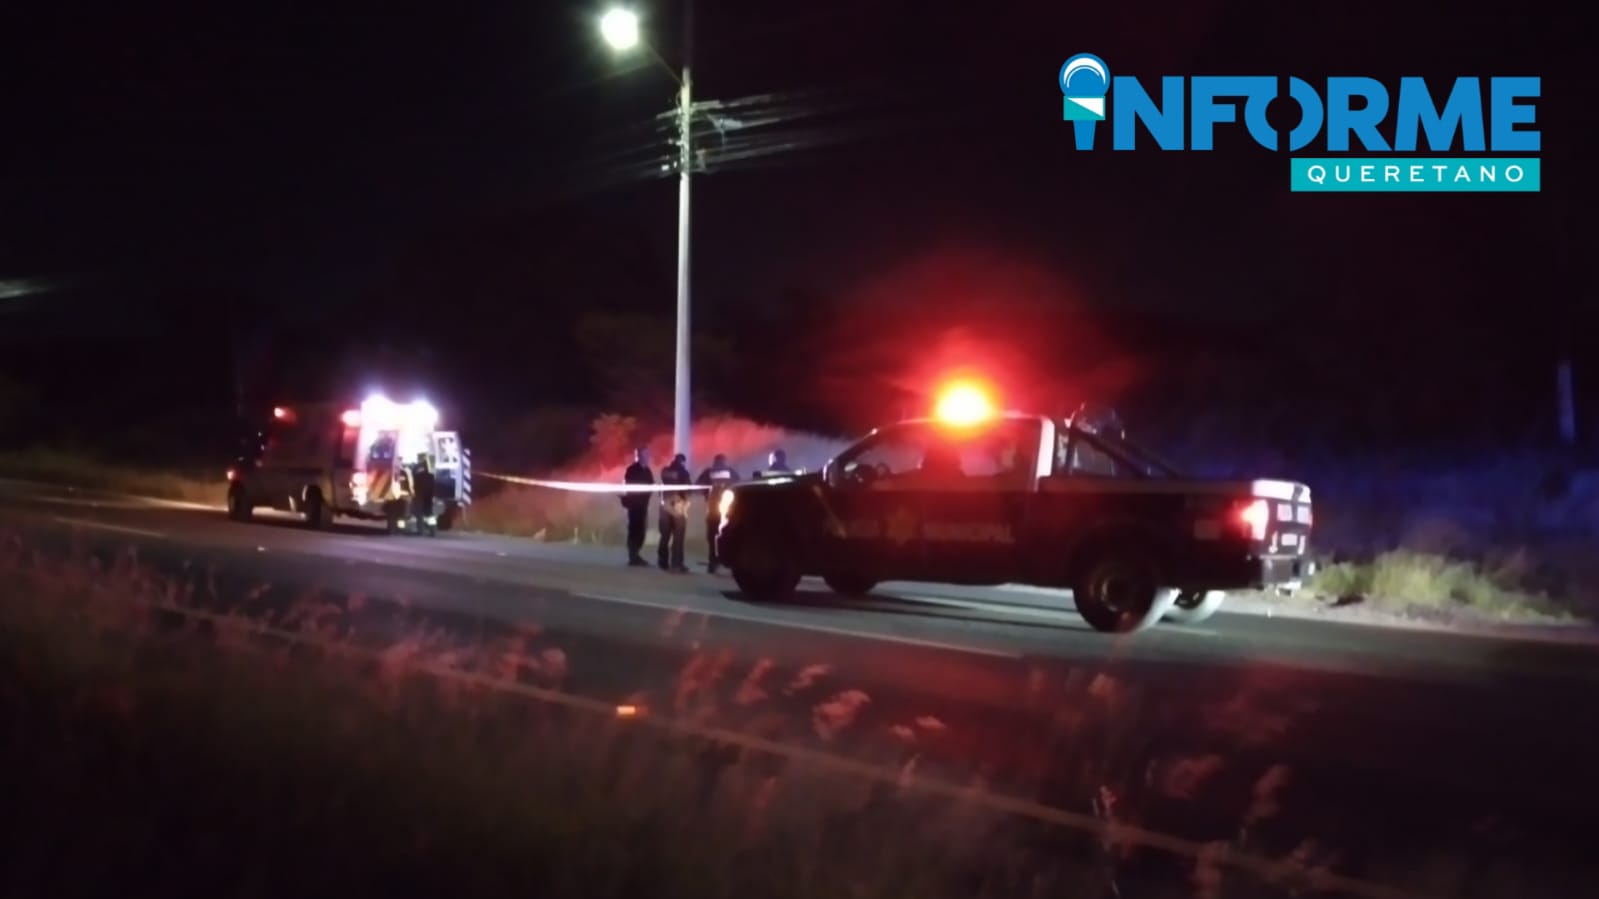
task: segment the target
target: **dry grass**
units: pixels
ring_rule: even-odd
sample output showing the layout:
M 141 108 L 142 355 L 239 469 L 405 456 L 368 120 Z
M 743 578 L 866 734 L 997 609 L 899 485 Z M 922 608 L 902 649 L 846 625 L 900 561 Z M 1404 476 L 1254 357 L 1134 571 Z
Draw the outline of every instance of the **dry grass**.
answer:
M 1457 612 L 1498 619 L 1563 619 L 1571 616 L 1548 598 L 1528 591 L 1522 585 L 1528 571 L 1522 556 L 1515 554 L 1497 562 L 1477 563 L 1431 554 L 1400 550 L 1382 554 L 1367 562 L 1342 562 L 1320 568 L 1309 586 L 1312 592 L 1331 598 L 1360 601 L 1379 608 L 1402 613 L 1429 612 Z
M 764 664 L 741 677 L 696 654 L 674 683 L 646 691 L 643 720 L 593 714 L 576 704 L 544 702 L 449 672 L 474 672 L 506 685 L 559 681 L 554 652 L 520 641 L 461 647 L 422 634 L 369 655 L 334 636 L 341 611 L 309 598 L 281 621 L 314 642 L 290 644 L 262 636 L 258 621 L 240 616 L 163 626 L 151 605 L 188 606 L 192 590 L 124 559 L 110 568 L 41 558 L 6 540 L 0 551 L 0 712 L 9 722 L 0 772 L 9 810 L 30 824 L 0 849 L 0 893 L 82 894 L 116 882 L 124 892 L 282 895 L 403 889 L 420 894 L 744 897 L 1106 895 L 1241 897 L 1300 895 L 1308 884 L 1333 884 L 1337 851 L 1304 839 L 1282 840 L 1290 771 L 1272 764 L 1242 782 L 1244 814 L 1232 837 L 1163 863 L 1135 834 L 1157 806 L 1213 796 L 1239 763 L 1214 754 L 1186 757 L 1155 753 L 1143 726 L 1156 711 L 1136 687 L 1102 674 L 1068 678 L 1069 696 L 1030 751 L 1053 760 L 1056 797 L 1108 828 L 1097 835 L 1019 816 L 990 801 L 982 781 L 948 796 L 917 789 L 923 741 L 943 739 L 949 726 L 927 716 L 881 727 L 879 760 L 900 766 L 897 780 L 876 783 L 798 755 L 783 757 L 640 725 L 661 713 L 709 723 L 738 707 L 756 732 L 771 726 L 771 694 L 813 682 L 826 668 L 798 673 L 787 686 Z M 864 728 L 870 695 L 827 687 L 808 716 L 817 741 L 835 747 Z M 1266 738 L 1261 711 L 1243 695 L 1206 714 L 1236 721 L 1253 745 Z M 1250 874 L 1234 860 L 1276 844 L 1292 849 Z
M 498 483 L 481 475 L 475 479 L 479 496 L 467 514 L 467 529 L 558 542 L 575 542 L 620 545 L 626 536 L 623 511 L 615 496 L 598 496 Z M 716 453 L 724 454 L 733 468 L 745 477 L 766 466 L 769 452 L 782 447 L 792 467 L 815 470 L 843 447 L 844 443 L 815 435 L 797 433 L 741 419 L 719 418 L 697 421 L 691 436 L 696 469 L 705 467 Z M 670 435 L 643 436 L 629 420 L 608 416 L 596 422 L 595 444 L 585 457 L 545 477 L 556 479 L 620 483 L 633 446 L 648 446 L 656 472 L 672 456 Z M 704 501 L 696 499 L 690 512 L 689 545 L 703 552 Z M 649 528 L 656 527 L 652 510 Z M 499 472 L 528 477 L 523 472 Z
M 916 896 L 997 895 L 971 861 L 989 822 L 951 805 L 879 809 L 871 791 L 821 770 L 731 755 L 622 720 L 607 720 L 423 676 L 408 660 L 420 646 L 398 646 L 378 664 L 259 641 L 244 621 L 199 641 L 191 630 L 164 631 L 106 594 L 96 574 L 56 570 L 48 576 L 48 601 L 38 602 L 41 578 L 29 576 L 22 596 L 14 579 L 0 607 L 0 704 L 9 722 L 4 773 L 8 812 L 30 822 L 0 850 L 0 893 L 101 893 L 108 882 L 140 894 L 197 891 L 226 895 L 369 894 L 377 889 L 432 895 L 771 897 Z M 915 838 L 859 839 L 863 827 L 891 832 L 912 826 Z
M 105 462 L 84 454 L 45 450 L 28 450 L 0 455 L 0 476 L 66 485 L 84 489 L 112 491 L 171 500 L 221 505 L 226 497 L 225 471 L 195 472 L 144 470 Z

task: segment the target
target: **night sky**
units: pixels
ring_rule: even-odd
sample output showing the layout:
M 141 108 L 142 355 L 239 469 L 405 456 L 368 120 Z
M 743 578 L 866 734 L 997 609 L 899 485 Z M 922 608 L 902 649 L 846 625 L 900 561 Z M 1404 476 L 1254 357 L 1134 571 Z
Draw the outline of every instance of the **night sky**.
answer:
M 701 122 L 708 171 L 694 183 L 695 324 L 708 346 L 697 386 L 708 404 L 794 425 L 848 431 L 915 406 L 917 389 L 951 364 L 983 365 L 1018 403 L 1055 408 L 1089 396 L 1138 402 L 1168 419 L 1220 409 L 1265 429 L 1395 443 L 1480 439 L 1488 422 L 1514 440 L 1542 439 L 1552 429 L 1555 361 L 1573 353 L 1586 405 L 1597 392 L 1589 186 L 1577 149 L 1594 131 L 1576 30 L 1554 6 L 1462 4 L 1399 10 L 1393 5 L 1188 2 L 1166 5 L 699 2 L 694 10 L 692 55 L 697 97 L 727 104 L 717 115 L 773 124 L 721 133 Z M 670 382 L 620 398 L 602 350 L 667 359 L 675 299 L 676 180 L 662 171 L 674 83 L 644 57 L 618 58 L 597 37 L 598 4 L 476 1 L 462 4 L 282 3 L 248 9 L 217 3 L 39 7 L 1 13 L 0 279 L 42 278 L 48 289 L 0 300 L 0 372 L 71 415 L 196 421 L 247 398 L 309 395 L 406 371 L 478 427 L 539 406 L 581 406 L 660 416 Z M 1539 194 L 1291 195 L 1286 154 L 1260 150 L 1238 126 L 1220 126 L 1214 152 L 1077 153 L 1059 111 L 1058 66 L 1082 50 L 1149 84 L 1164 74 L 1370 75 L 1395 85 L 1399 76 L 1541 75 L 1544 190 Z M 684 58 L 682 5 L 640 5 L 648 35 L 669 61 Z

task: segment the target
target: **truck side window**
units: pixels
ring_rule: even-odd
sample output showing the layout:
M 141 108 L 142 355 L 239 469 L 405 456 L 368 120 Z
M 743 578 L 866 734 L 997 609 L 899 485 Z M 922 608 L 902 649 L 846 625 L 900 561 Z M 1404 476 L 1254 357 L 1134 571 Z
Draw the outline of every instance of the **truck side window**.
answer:
M 1057 457 L 1056 473 L 1082 477 L 1122 478 L 1130 476 L 1130 472 L 1113 457 L 1084 440 L 1062 437 Z
M 924 430 L 903 428 L 884 432 L 856 446 L 839 457 L 835 478 L 837 486 L 865 486 L 881 480 L 899 478 L 919 470 L 928 451 L 928 435 Z
M 979 481 L 994 489 L 1025 489 L 1032 478 L 1032 464 L 1038 441 L 1037 426 L 1030 422 L 1008 422 L 990 431 L 961 442 L 960 448 L 961 472 L 966 478 Z

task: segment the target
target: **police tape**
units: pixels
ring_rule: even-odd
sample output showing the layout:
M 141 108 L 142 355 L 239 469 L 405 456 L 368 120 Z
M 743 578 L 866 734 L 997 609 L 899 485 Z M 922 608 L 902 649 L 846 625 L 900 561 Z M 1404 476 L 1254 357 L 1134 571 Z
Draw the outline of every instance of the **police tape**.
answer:
M 477 472 L 476 476 L 525 486 L 584 493 L 618 495 L 640 493 L 709 491 L 713 488 L 709 485 L 625 484 L 605 482 L 587 482 L 534 479 L 494 473 Z

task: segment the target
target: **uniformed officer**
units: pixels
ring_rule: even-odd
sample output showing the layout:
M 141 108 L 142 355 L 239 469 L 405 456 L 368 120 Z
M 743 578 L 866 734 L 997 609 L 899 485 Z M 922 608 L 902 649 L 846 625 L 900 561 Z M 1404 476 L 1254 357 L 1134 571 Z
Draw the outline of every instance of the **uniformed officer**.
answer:
M 647 562 L 641 555 L 647 524 L 647 512 L 650 501 L 649 493 L 640 491 L 621 494 L 620 501 L 626 512 L 628 561 L 629 566 L 647 566 Z M 646 448 L 635 449 L 634 460 L 624 472 L 624 483 L 632 485 L 655 484 L 655 478 L 648 464 L 648 454 Z
M 661 470 L 660 479 L 662 487 L 659 523 L 660 541 L 658 552 L 658 564 L 661 569 L 684 574 L 688 571 L 684 558 L 684 543 L 690 494 L 686 491 L 668 489 L 675 486 L 682 487 L 691 485 L 693 480 L 686 466 L 686 456 L 680 453 L 673 457 L 673 461 Z
M 720 503 L 722 496 L 738 477 L 736 471 L 729 466 L 724 454 L 716 454 L 711 465 L 700 474 L 697 484 L 711 487 L 707 494 L 706 519 L 706 535 L 709 546 L 708 572 L 715 574 L 719 569 L 719 564 L 716 545 L 716 537 L 721 524 Z
M 415 521 L 418 533 L 425 533 L 431 536 L 437 534 L 437 521 L 435 509 L 436 479 L 429 454 L 424 452 L 418 454 L 411 478 L 412 484 L 412 515 Z
M 788 466 L 785 449 L 777 448 L 769 456 L 767 473 L 771 475 L 785 475 L 793 473 L 793 469 Z

